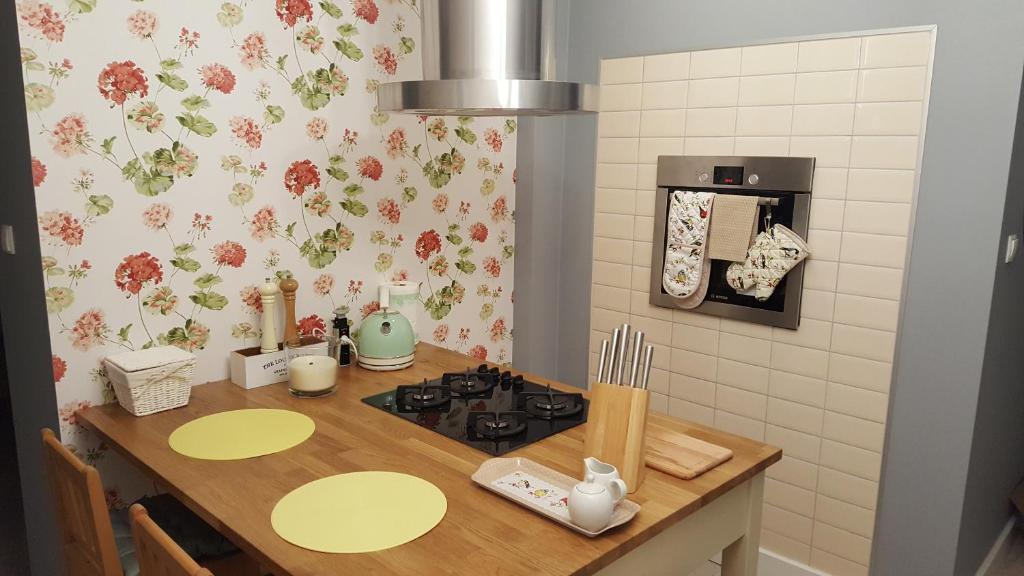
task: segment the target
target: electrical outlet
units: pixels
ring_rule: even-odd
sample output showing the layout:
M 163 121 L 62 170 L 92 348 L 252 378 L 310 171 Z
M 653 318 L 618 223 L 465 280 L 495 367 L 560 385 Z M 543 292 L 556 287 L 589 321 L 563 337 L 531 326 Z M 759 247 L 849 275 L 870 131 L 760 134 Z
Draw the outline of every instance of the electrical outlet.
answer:
M 4 253 L 14 255 L 15 253 L 15 249 L 14 230 L 12 225 L 8 224 L 0 224 L 0 249 Z

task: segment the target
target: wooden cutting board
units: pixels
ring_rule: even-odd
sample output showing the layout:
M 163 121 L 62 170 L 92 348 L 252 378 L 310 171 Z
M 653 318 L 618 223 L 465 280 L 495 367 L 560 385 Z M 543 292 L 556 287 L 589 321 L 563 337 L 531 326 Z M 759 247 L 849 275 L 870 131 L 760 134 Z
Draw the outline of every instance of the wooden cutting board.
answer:
M 733 454 L 731 450 L 671 430 L 648 420 L 646 432 L 646 466 L 688 481 L 732 458 Z

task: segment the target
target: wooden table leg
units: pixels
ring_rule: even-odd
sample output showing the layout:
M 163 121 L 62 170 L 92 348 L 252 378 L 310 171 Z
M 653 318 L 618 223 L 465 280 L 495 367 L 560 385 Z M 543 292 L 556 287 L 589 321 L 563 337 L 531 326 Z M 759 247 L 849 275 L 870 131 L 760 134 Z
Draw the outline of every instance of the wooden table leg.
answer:
M 751 479 L 748 484 L 748 489 L 746 530 L 743 536 L 725 548 L 722 555 L 721 576 L 756 576 L 759 556 L 759 543 L 761 526 L 762 506 L 764 487 L 764 473 L 762 472 Z

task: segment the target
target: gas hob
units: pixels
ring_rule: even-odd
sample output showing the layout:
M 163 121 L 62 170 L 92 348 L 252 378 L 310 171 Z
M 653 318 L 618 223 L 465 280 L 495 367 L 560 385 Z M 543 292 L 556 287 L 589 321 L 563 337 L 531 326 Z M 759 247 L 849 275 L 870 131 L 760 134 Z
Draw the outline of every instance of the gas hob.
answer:
M 567 393 L 536 383 L 524 380 L 523 376 L 481 364 L 477 369 L 467 368 L 464 372 L 446 373 L 437 379 L 398 387 L 394 390 L 363 398 L 365 403 L 492 455 L 501 455 L 569 429 L 586 421 L 589 403 L 580 393 Z

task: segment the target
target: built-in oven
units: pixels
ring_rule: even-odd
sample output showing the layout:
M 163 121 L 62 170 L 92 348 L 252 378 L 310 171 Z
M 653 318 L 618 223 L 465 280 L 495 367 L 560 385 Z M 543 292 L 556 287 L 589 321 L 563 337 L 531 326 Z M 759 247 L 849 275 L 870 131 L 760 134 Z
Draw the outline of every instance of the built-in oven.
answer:
M 815 158 L 789 157 L 672 156 L 660 156 L 658 160 L 654 231 L 651 270 L 650 304 L 670 308 L 684 308 L 679 299 L 668 293 L 663 286 L 663 274 L 670 195 L 678 190 L 754 196 L 758 197 L 757 230 L 758 234 L 774 224 L 782 224 L 806 240 L 808 231 L 811 195 Z M 782 280 L 768 299 L 761 302 L 753 296 L 740 294 L 726 281 L 726 272 L 731 262 L 711 259 L 711 269 L 706 296 L 700 305 L 689 310 L 694 312 L 792 329 L 799 327 L 804 268 L 804 262 L 797 264 Z

